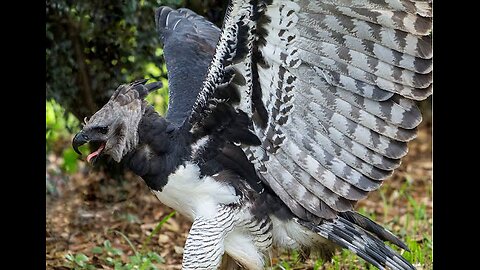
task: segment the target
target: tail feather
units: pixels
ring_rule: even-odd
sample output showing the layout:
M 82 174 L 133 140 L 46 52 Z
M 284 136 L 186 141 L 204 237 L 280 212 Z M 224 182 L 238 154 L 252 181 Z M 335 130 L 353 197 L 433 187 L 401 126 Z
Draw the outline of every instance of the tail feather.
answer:
M 317 233 L 321 236 L 331 241 L 341 247 L 349 250 L 365 260 L 369 263 L 380 269 L 385 269 L 385 267 L 392 269 L 399 270 L 416 269 L 413 265 L 387 245 L 379 238 L 369 233 L 363 228 L 340 216 L 336 219 L 331 221 L 325 221 L 318 225 L 314 224 L 314 223 L 301 220 L 297 220 L 298 223 Z
M 369 218 L 362 215 L 356 212 L 350 211 L 339 213 L 340 216 L 353 223 L 361 227 L 371 233 L 372 233 L 384 241 L 388 241 L 405 250 L 410 251 L 405 243 L 404 243 L 397 237 L 389 231 Z

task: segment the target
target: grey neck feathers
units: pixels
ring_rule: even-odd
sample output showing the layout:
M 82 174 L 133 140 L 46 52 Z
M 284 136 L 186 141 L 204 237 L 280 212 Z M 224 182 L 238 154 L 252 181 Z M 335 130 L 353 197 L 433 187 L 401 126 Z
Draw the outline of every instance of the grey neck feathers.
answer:
M 132 104 L 129 109 L 121 110 L 121 109 L 116 111 L 117 116 L 115 122 L 116 129 L 112 131 L 117 133 L 112 137 L 115 139 L 107 141 L 106 149 L 110 149 L 110 155 L 115 161 L 120 162 L 125 155 L 137 147 L 139 140 L 138 130 L 140 121 L 141 120 L 145 110 L 144 104 Z M 131 103 L 144 103 L 144 101 L 137 100 Z
M 156 190 L 161 190 L 168 180 L 168 176 L 189 156 L 188 139 L 182 132 L 174 128 L 172 124 L 158 114 L 151 106 L 146 106 L 143 116 L 138 126 L 138 140 L 136 148 L 127 154 L 124 159 L 129 169 L 142 178 L 151 189 Z

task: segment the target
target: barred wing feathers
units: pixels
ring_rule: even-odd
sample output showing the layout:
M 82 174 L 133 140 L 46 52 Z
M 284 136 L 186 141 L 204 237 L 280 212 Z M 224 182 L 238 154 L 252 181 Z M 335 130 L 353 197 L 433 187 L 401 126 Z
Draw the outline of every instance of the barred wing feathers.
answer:
M 416 128 L 423 118 L 414 101 L 426 99 L 432 92 L 432 47 L 430 34 L 432 13 L 430 1 L 386 0 L 304 0 L 244 1 L 232 0 L 228 8 L 219 42 L 202 88 L 187 124 L 196 140 L 221 130 L 221 126 L 237 117 L 243 118 L 244 126 L 229 125 L 230 135 L 223 138 L 240 144 L 262 179 L 300 219 L 314 221 L 335 218 L 341 212 L 351 211 L 357 201 L 366 197 L 370 191 L 376 190 L 400 163 L 401 158 L 407 154 L 407 142 L 416 137 Z M 251 134 L 255 134 L 260 141 L 251 139 Z

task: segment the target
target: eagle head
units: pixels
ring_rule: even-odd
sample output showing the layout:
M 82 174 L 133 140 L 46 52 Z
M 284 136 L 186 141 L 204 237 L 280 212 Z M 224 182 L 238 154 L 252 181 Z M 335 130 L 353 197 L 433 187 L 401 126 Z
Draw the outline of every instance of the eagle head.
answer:
M 147 80 L 138 80 L 128 84 L 120 85 L 113 94 L 109 101 L 88 120 L 85 119 L 85 123 L 81 131 L 77 133 L 73 139 L 72 144 L 75 151 L 81 155 L 78 147 L 86 143 L 90 143 L 91 147 L 96 150 L 87 156 L 87 162 L 93 162 L 101 155 L 112 157 L 116 162 L 120 162 L 123 157 L 131 150 L 136 147 L 138 140 L 138 126 L 144 112 L 146 105 L 145 97 L 151 92 L 162 87 L 161 82 L 157 82 L 145 84 Z

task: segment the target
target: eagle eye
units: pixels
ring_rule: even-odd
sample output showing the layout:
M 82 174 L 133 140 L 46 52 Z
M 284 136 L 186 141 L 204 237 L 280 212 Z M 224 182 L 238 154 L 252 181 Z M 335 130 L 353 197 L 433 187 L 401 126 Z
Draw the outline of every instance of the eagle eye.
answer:
M 108 127 L 104 127 L 102 126 L 100 127 L 95 127 L 95 130 L 102 134 L 104 134 L 104 135 L 108 133 Z

